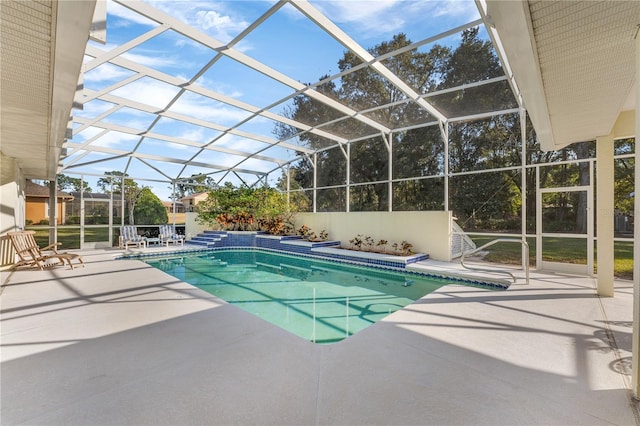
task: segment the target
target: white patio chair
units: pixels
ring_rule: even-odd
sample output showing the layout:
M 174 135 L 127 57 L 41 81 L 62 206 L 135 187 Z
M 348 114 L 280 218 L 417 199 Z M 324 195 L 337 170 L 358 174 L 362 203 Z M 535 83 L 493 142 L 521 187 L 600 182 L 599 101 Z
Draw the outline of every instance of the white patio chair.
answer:
M 159 229 L 159 233 L 160 243 L 167 246 L 171 243 L 175 244 L 179 243 L 182 247 L 184 244 L 184 236 L 177 233 L 174 226 L 169 224 L 165 225 L 160 225 Z
M 145 248 L 147 247 L 146 237 L 142 236 L 138 234 L 136 226 L 129 225 L 120 227 L 121 246 L 124 246 L 125 249 L 129 249 L 129 245 Z

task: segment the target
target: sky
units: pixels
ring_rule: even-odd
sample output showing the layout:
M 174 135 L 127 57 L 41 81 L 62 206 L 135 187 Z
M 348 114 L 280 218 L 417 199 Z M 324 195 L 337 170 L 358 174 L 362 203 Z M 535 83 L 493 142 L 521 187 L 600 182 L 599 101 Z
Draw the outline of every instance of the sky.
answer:
M 76 177 L 79 172 L 96 192 L 98 176 L 112 170 L 125 170 L 128 159 L 117 155 L 132 150 L 151 157 L 143 161 L 133 160 L 127 170 L 128 175 L 142 179 L 138 183 L 148 186 L 164 201 L 172 194 L 169 182 L 154 182 L 179 175 L 185 177 L 210 170 L 197 166 L 184 166 L 158 160 L 165 158 L 188 160 L 198 153 L 201 145 L 213 141 L 224 152 L 208 150 L 200 154 L 195 161 L 224 167 L 236 164 L 244 158 L 237 153 L 261 151 L 264 156 L 284 162 L 293 159 L 293 151 L 237 135 L 221 135 L 220 129 L 186 123 L 165 116 L 158 120 L 155 114 L 126 107 L 113 111 L 115 103 L 85 97 L 83 110 L 74 110 L 74 134 L 69 155 L 63 162 L 70 167 L 61 173 Z M 186 82 L 198 77 L 195 82 L 199 87 L 236 102 L 280 115 L 291 106 L 291 101 L 276 102 L 294 93 L 292 88 L 243 65 L 227 56 L 223 57 L 207 69 L 202 69 L 215 55 L 214 51 L 174 31 L 165 31 L 120 55 L 121 60 L 139 64 L 162 73 L 163 78 Z M 473 1 L 378 0 L 368 1 L 319 1 L 309 2 L 365 49 L 392 38 L 396 33 L 403 32 L 414 42 L 428 38 L 479 18 Z M 333 75 L 339 72 L 337 63 L 347 49 L 287 3 L 233 46 L 235 50 L 300 83 L 313 85 L 322 75 Z M 239 131 L 274 139 L 275 121 L 263 115 L 254 117 L 243 108 L 210 99 L 197 93 L 188 92 L 172 103 L 179 89 L 160 79 L 147 76 L 140 78 L 125 66 L 105 63 L 88 70 L 83 77 L 84 95 L 90 97 L 108 88 L 110 95 L 179 115 L 185 115 L 224 127 L 234 127 Z M 222 44 L 228 44 L 276 3 L 272 1 L 148 1 L 148 4 Z M 107 40 L 105 45 L 90 41 L 88 52 L 107 52 L 158 27 L 157 23 L 113 1 L 107 1 Z M 267 172 L 277 166 L 258 155 L 242 162 L 238 167 Z M 184 143 L 177 143 L 147 135 L 142 141 L 139 135 L 118 131 L 118 126 L 162 135 Z M 102 121 L 113 126 L 109 132 L 89 122 L 102 114 L 107 115 Z M 225 179 L 239 185 L 241 178 L 249 183 L 253 176 L 240 173 L 240 178 L 228 174 Z M 83 143 L 98 147 L 102 152 L 87 152 L 79 149 Z M 455 44 L 459 36 L 452 36 L 437 42 Z M 91 68 L 91 56 L 85 56 L 85 68 Z M 273 172 L 270 177 L 272 183 L 279 175 Z M 114 89 L 118 81 L 127 83 Z M 428 50 L 429 44 L 420 49 Z

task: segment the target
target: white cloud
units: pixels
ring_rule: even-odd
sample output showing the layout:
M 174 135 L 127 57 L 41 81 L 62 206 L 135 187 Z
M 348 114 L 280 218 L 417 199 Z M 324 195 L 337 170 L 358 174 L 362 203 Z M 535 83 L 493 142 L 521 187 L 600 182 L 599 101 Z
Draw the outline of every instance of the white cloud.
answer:
M 434 2 L 431 9 L 433 12 L 433 16 L 437 17 L 446 15 L 451 16 L 458 16 L 470 21 L 479 17 L 479 14 L 474 3 L 470 1 L 460 0 L 447 0 L 440 2 Z
M 208 138 L 205 134 L 204 129 L 200 128 L 198 129 L 193 129 L 184 131 L 176 136 L 182 139 L 197 142 L 203 143 L 208 142 Z
M 114 104 L 93 99 L 93 100 L 84 104 L 82 110 L 74 110 L 72 115 L 79 117 L 88 117 L 92 118 L 97 116 L 105 112 L 114 107 Z
M 349 1 L 317 1 L 313 4 L 336 23 L 352 25 L 357 31 L 365 36 L 377 36 L 401 31 L 408 25 L 423 22 L 426 26 L 432 18 L 452 17 L 459 17 L 464 20 L 470 20 L 477 17 L 477 10 L 474 3 L 469 0 L 448 0 L 444 1 L 422 0 L 353 0 Z
M 208 79 L 204 74 L 196 82 L 196 84 L 202 87 L 227 96 L 237 99 L 243 97 L 243 92 L 234 87 L 223 80 L 218 80 Z M 186 80 L 186 77 L 181 77 Z
M 110 131 L 98 139 L 92 142 L 89 146 L 106 147 L 120 149 L 130 149 L 135 142 L 141 137 L 138 136 L 114 131 Z M 89 128 L 74 136 L 74 143 L 83 143 L 104 130 L 100 128 L 90 127 Z
M 315 3 L 315 5 L 334 21 L 340 23 L 347 23 L 354 24 L 362 30 L 369 31 L 376 29 L 380 33 L 391 31 L 401 26 L 404 20 L 392 14 L 393 8 L 400 0 L 379 0 L 373 1 L 353 0 L 351 1 L 328 1 Z
M 213 164 L 217 166 L 226 167 L 231 167 L 242 161 L 243 157 L 226 154 L 214 151 L 206 151 L 197 156 L 194 161 L 199 162 Z
M 87 140 L 95 136 L 104 130 L 96 127 L 89 127 L 77 134 L 73 136 L 73 142 L 78 143 L 82 143 Z
M 164 156 L 171 157 L 179 155 L 173 151 L 188 151 L 190 150 L 195 152 L 195 148 L 185 145 L 152 138 L 145 138 L 143 143 L 145 148 L 154 147 L 153 154 Z M 151 153 L 148 148 L 141 152 Z M 178 157 L 182 158 L 183 154 Z
M 140 119 L 135 117 L 135 115 L 141 115 L 134 112 L 131 109 L 131 113 L 127 114 L 127 118 L 119 117 L 115 119 L 110 119 L 110 117 L 107 117 L 103 120 L 106 122 L 110 122 L 126 127 L 140 131 L 144 131 L 148 129 L 151 120 L 145 119 Z
M 115 16 L 122 19 L 117 23 L 121 26 L 126 26 L 132 24 L 139 24 L 152 26 L 157 25 L 154 21 L 152 21 L 145 17 L 121 5 L 116 3 L 111 0 L 107 0 L 107 11 L 108 15 Z
M 151 68 L 170 67 L 176 66 L 180 61 L 180 59 L 176 57 L 166 55 L 166 51 L 161 52 L 149 52 L 149 54 L 132 53 L 128 52 L 123 54 L 122 57 L 134 62 Z
M 113 95 L 143 103 L 159 108 L 164 108 L 173 98 L 178 92 L 179 88 L 148 78 L 143 78 L 119 88 L 112 92 Z
M 267 146 L 264 143 L 244 138 L 229 134 L 228 134 L 220 138 L 217 142 L 216 140 L 215 146 L 221 147 L 225 147 L 245 152 L 254 152 Z
M 122 80 L 132 75 L 131 71 L 127 70 L 109 63 L 106 63 L 99 66 L 84 74 L 84 82 L 101 82 L 105 81 L 109 82 Z
M 241 31 L 249 25 L 238 13 L 236 9 L 227 7 L 223 2 L 199 1 L 168 1 L 164 0 L 160 1 L 149 1 L 153 6 L 174 17 L 206 33 L 212 37 L 222 42 L 226 43 L 230 41 Z
M 180 98 L 170 109 L 172 111 L 220 124 L 234 124 L 248 117 L 249 113 L 212 100 L 207 98 L 187 93 Z

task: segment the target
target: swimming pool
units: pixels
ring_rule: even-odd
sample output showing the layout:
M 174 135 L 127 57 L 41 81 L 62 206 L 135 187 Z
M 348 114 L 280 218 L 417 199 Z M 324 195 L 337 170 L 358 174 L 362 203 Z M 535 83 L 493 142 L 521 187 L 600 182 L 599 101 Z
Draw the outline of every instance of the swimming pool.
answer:
M 450 282 L 442 279 L 433 279 L 417 274 L 396 272 L 254 250 L 220 250 L 144 260 L 149 264 L 183 281 L 189 283 L 307 340 L 317 343 L 333 343 L 344 339 Z

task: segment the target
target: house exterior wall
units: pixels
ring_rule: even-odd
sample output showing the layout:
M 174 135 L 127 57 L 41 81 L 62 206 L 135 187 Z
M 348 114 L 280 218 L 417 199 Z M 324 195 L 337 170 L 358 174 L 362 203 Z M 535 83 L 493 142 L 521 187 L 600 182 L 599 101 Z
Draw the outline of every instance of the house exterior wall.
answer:
M 23 228 L 25 223 L 24 196 L 24 177 L 21 169 L 15 159 L 6 156 L 0 152 L 0 270 L 9 268 L 14 263 L 15 253 L 6 234 L 8 232 L 17 230 Z
M 25 220 L 33 224 L 37 224 L 44 220 L 50 221 L 49 214 L 49 203 L 47 198 L 37 197 L 26 197 L 25 208 Z M 66 202 L 58 199 L 57 208 L 57 224 L 62 226 L 65 222 Z
M 185 212 L 195 212 L 195 206 L 208 198 L 208 193 L 200 193 L 202 194 L 197 194 L 187 197 L 180 199 L 183 204 Z

